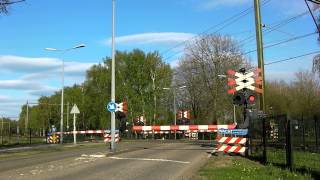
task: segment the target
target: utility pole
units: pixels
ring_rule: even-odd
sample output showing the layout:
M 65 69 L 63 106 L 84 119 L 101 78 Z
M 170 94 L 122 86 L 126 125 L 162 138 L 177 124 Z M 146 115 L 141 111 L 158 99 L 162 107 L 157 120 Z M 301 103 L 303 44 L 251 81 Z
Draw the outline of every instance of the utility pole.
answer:
M 257 50 L 258 66 L 261 70 L 262 84 L 262 89 L 263 93 L 261 93 L 260 98 L 260 110 L 262 110 L 264 114 L 266 112 L 265 99 L 265 77 L 264 64 L 263 45 L 262 28 L 261 17 L 260 0 L 254 0 L 255 17 L 256 33 Z M 263 116 L 262 120 L 263 128 L 263 162 L 266 163 L 267 158 L 266 147 L 267 149 L 266 130 L 266 120 Z
M 262 28 L 261 17 L 260 4 L 260 0 L 254 0 L 255 17 L 256 33 L 257 49 L 258 67 L 259 68 L 261 68 L 262 72 L 261 71 L 262 83 L 262 88 L 263 92 L 260 96 L 260 111 L 261 109 L 264 113 L 265 111 L 265 81 L 264 60 L 263 45 Z
M 115 102 L 115 0 L 112 0 L 112 74 L 111 91 L 111 102 Z M 115 145 L 115 112 L 111 112 L 111 151 L 114 152 L 116 148 Z
M 27 135 L 26 132 L 27 134 L 29 119 L 29 104 L 27 99 L 27 103 L 26 106 L 27 104 L 26 110 L 26 114 L 25 127 L 25 135 Z
M 1 132 L 1 144 L 3 144 L 3 122 L 4 124 L 3 120 L 4 122 L 3 116 L 1 117 L 2 119 Z
M 61 96 L 61 112 L 60 116 L 61 114 L 60 121 L 60 133 L 61 131 L 60 138 L 60 144 L 63 144 L 63 123 L 64 113 L 63 115 L 64 111 L 64 59 L 62 59 L 62 81 Z
M 176 93 L 175 95 L 176 91 L 174 87 L 173 89 L 174 103 L 174 124 L 176 127 L 176 113 L 177 115 L 176 108 Z M 174 137 L 176 141 L 176 129 L 174 132 L 175 136 Z
M 69 131 L 69 111 L 70 113 L 69 108 L 69 102 L 67 102 L 67 131 Z
M 153 121 L 152 125 L 155 125 L 156 117 L 156 91 L 155 82 L 156 76 L 155 72 L 151 71 L 150 73 L 152 74 L 150 74 L 153 84 L 153 88 L 154 102 L 154 110 L 153 117 Z

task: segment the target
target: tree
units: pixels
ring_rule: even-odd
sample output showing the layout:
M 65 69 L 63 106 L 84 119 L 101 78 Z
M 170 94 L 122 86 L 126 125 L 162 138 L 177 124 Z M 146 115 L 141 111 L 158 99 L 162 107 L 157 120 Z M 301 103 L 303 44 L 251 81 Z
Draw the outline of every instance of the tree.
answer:
M 163 62 L 157 52 L 147 53 L 137 49 L 130 52 L 116 52 L 116 102 L 121 102 L 124 98 L 128 101 L 129 112 L 126 119 L 132 119 L 138 116 L 144 115 L 148 120 L 148 124 L 150 124 L 154 111 L 154 94 L 159 101 L 157 109 L 158 114 L 167 114 L 165 107 L 162 103 L 166 97 L 164 93 L 158 89 L 161 87 L 166 87 L 170 85 L 171 81 L 171 69 L 169 65 Z M 111 59 L 107 56 L 100 64 L 94 65 L 87 71 L 85 81 L 80 85 L 74 85 L 71 87 L 65 87 L 65 102 L 69 102 L 71 106 L 76 103 L 80 110 L 80 117 L 77 125 L 79 129 L 105 129 L 110 127 L 110 114 L 105 107 L 110 100 L 111 84 Z M 57 106 L 51 106 L 47 104 L 60 104 L 61 93 L 60 91 L 51 96 L 38 98 L 39 105 L 29 107 L 29 117 L 30 127 L 35 128 L 43 128 L 53 124 L 57 127 L 60 123 L 60 108 Z M 26 108 L 23 107 L 20 117 L 20 123 L 23 122 L 26 116 Z M 157 78 L 154 84 L 150 77 L 153 73 Z M 64 117 L 64 122 L 66 125 L 66 114 L 71 112 L 65 112 Z M 160 116 L 163 120 L 169 118 L 166 116 Z M 153 86 L 155 83 L 159 88 L 154 89 Z M 124 119 L 122 117 L 118 119 Z
M 187 86 L 187 92 L 188 98 L 183 100 L 188 100 L 184 104 L 189 103 L 194 114 L 195 119 L 197 119 L 195 123 L 217 123 L 219 119 L 232 119 L 232 106 L 230 98 L 227 94 L 226 80 L 219 75 L 225 75 L 228 69 L 238 69 L 242 66 L 246 66 L 244 57 L 243 57 L 240 49 L 236 42 L 227 36 L 217 35 L 204 35 L 189 44 L 185 49 L 184 55 L 176 69 L 177 71 L 177 75 L 175 79 L 175 84 L 178 84 L 182 82 Z
M 10 5 L 26 1 L 24 0 L 15 0 L 17 1 L 9 0 L 0 0 L 0 14 L 8 14 L 9 10 L 8 12 L 8 8 Z
M 315 75 L 315 74 L 309 71 L 300 71 L 295 74 L 295 79 L 289 83 L 275 81 L 266 83 L 267 91 L 266 104 L 269 109 L 269 113 L 274 114 L 290 114 L 290 117 L 300 119 L 302 115 L 307 118 L 312 119 L 314 115 L 319 115 L 320 113 L 319 109 L 320 103 L 319 92 L 320 94 L 320 88 L 319 79 Z
M 318 74 L 320 78 L 320 55 L 316 55 L 313 59 L 313 64 L 312 71 L 317 74 Z

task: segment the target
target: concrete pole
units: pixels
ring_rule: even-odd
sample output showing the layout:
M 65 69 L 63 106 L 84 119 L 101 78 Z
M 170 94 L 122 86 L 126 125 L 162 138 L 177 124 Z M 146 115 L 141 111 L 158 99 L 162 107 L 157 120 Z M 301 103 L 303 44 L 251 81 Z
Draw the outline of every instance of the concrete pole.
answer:
M 60 129 L 61 134 L 60 135 L 60 144 L 63 144 L 63 130 L 64 132 L 63 127 L 63 118 L 64 108 L 63 110 L 64 106 L 64 61 L 62 58 L 62 80 L 61 95 L 61 114 Z
M 173 97 L 174 101 L 174 125 L 176 125 L 176 101 L 175 94 L 176 92 L 174 87 L 173 89 L 173 93 L 174 99 Z M 174 132 L 175 136 L 175 141 L 176 139 L 176 129 Z
M 10 124 L 11 120 L 9 118 L 8 125 L 9 123 L 8 127 L 9 125 L 8 130 L 9 144 L 12 142 L 10 142 L 11 140 L 11 125 Z
M 111 91 L 111 102 L 115 102 L 115 0 L 112 0 L 112 74 Z M 111 150 L 113 153 L 116 149 L 115 142 L 115 112 L 111 112 Z
M 25 127 L 25 136 L 26 134 L 28 129 L 29 117 L 29 104 L 27 100 L 27 107 L 25 108 L 27 108 L 26 112 L 26 116 Z
M 76 115 L 74 112 L 73 117 L 73 129 L 74 141 L 74 145 L 76 145 Z
M 3 117 L 1 117 L 2 119 L 1 132 L 1 142 L 3 145 L 3 125 L 4 121 Z
M 69 131 L 69 112 L 70 114 L 69 107 L 69 102 L 67 102 L 67 131 Z
M 17 130 L 16 128 L 17 132 L 17 141 L 19 145 L 20 143 L 20 133 L 19 126 L 19 122 L 17 122 Z

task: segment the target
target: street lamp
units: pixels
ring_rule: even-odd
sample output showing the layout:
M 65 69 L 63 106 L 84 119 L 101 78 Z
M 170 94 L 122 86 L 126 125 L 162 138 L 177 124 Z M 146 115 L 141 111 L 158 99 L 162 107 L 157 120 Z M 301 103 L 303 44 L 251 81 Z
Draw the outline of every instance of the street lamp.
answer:
M 62 145 L 63 141 L 63 113 L 64 97 L 64 61 L 62 57 L 62 79 L 61 96 L 61 113 L 60 130 L 61 134 L 60 135 L 60 142 Z M 51 51 L 61 52 L 61 56 L 65 54 L 66 53 L 71 50 L 85 47 L 85 45 L 84 44 L 80 44 L 71 48 L 65 49 L 48 48 L 44 48 L 46 49 L 44 50 Z
M 173 97 L 174 102 L 173 100 L 174 108 L 174 125 L 176 125 L 176 97 L 175 99 L 176 94 L 176 90 L 185 88 L 188 86 L 183 85 L 185 86 L 175 87 L 167 88 L 163 88 L 161 89 L 168 90 L 173 90 L 173 94 L 174 98 Z M 175 131 L 175 140 L 176 138 L 176 129 Z

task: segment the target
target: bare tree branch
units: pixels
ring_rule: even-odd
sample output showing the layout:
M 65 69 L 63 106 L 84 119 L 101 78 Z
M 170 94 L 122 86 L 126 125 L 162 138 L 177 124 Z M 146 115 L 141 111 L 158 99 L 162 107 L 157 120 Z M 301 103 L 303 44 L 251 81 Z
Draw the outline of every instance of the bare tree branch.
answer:
M 9 13 L 8 8 L 10 5 L 18 3 L 25 2 L 25 0 L 18 0 L 14 1 L 10 0 L 0 0 L 0 14 L 7 14 Z

